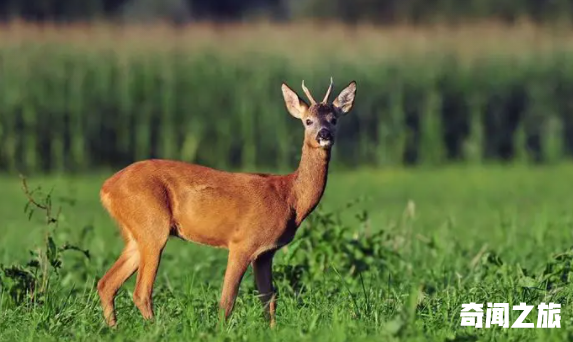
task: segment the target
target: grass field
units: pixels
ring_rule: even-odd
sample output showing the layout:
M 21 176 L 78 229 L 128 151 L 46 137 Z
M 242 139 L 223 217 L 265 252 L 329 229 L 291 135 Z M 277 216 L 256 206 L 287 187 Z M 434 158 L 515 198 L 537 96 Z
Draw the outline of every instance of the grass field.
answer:
M 68 241 L 90 250 L 91 259 L 87 260 L 78 253 L 64 255 L 60 276 L 54 275 L 43 304 L 15 304 L 6 289 L 0 293 L 0 341 L 77 340 L 151 341 L 164 340 L 238 341 L 275 340 L 341 341 L 380 340 L 422 341 L 533 340 L 546 341 L 570 339 L 573 335 L 569 263 L 573 255 L 568 249 L 573 243 L 570 179 L 573 164 L 549 167 L 495 166 L 431 169 L 340 172 L 333 170 L 321 207 L 301 228 L 295 239 L 310 242 L 297 250 L 277 254 L 276 268 L 279 293 L 277 330 L 268 330 L 255 292 L 250 269 L 244 279 L 232 319 L 227 326 L 218 325 L 216 308 L 226 260 L 226 252 L 175 240 L 168 243 L 158 275 L 154 296 L 156 319 L 155 323 L 144 323 L 131 300 L 134 278 L 130 279 L 118 294 L 118 328 L 114 332 L 104 326 L 94 285 L 117 256 L 122 244 L 116 229 L 99 204 L 98 188 L 106 175 L 71 177 L 32 177 L 28 179 L 31 189 L 41 184 L 44 190 L 54 187 L 54 206 L 62 204 L 62 215 L 54 235 L 57 244 Z M 2 195 L 0 210 L 0 264 L 26 263 L 30 250 L 42 246 L 46 227 L 39 211 L 29 220 L 24 211 L 25 199 L 18 178 L 3 176 L 0 180 Z M 496 302 L 538 304 L 542 301 L 562 303 L 560 329 L 480 329 L 460 327 L 461 303 L 479 303 Z M 341 231 L 343 226 L 350 227 L 350 234 L 363 228 L 372 232 L 385 232 L 383 236 L 360 235 L 358 239 L 365 248 L 359 253 L 349 247 L 355 245 L 351 237 L 326 234 Z M 288 265 L 303 265 L 303 286 L 292 285 Z M 340 220 L 321 224 L 329 212 L 340 212 Z M 361 277 L 350 273 L 349 265 L 362 267 Z M 363 200 L 345 210 L 339 210 L 358 197 Z M 510 311 L 510 326 L 517 318 L 519 311 Z M 537 322 L 535 309 L 525 322 Z M 559 253 L 564 253 L 560 259 L 552 258 Z M 326 257 L 330 263 L 320 265 Z

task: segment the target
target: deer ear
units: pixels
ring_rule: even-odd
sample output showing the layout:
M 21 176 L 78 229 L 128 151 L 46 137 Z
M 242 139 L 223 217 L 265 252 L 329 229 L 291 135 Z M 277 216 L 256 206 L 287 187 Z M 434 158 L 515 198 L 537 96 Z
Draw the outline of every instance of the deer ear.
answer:
M 344 88 L 333 102 L 333 104 L 339 115 L 344 115 L 351 111 L 353 107 L 356 93 L 356 82 L 352 81 L 346 88 Z
M 292 116 L 296 118 L 301 119 L 307 110 L 308 106 L 305 101 L 300 98 L 286 83 L 283 83 L 281 87 L 286 106 L 287 109 Z

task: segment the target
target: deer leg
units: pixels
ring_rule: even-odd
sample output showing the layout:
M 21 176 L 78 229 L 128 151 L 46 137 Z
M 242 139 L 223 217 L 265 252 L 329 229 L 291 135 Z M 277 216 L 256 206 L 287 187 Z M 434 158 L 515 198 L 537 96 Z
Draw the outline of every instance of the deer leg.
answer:
M 225 320 L 228 319 L 233 309 L 234 305 L 242 278 L 250 262 L 251 255 L 238 250 L 230 249 L 229 251 L 228 262 L 225 274 L 221 298 L 219 306 L 223 312 Z
M 264 308 L 265 315 L 270 321 L 271 328 L 276 325 L 275 317 L 276 305 L 276 297 L 272 282 L 272 262 L 275 252 L 271 251 L 260 255 L 253 263 L 253 269 L 257 288 L 259 292 L 259 296 Z
M 117 292 L 121 286 L 137 269 L 140 257 L 136 242 L 130 239 L 126 244 L 122 253 L 115 263 L 99 281 L 97 287 L 106 323 L 111 327 L 116 326 L 116 318 L 114 304 L 114 299 Z
M 137 279 L 133 297 L 133 301 L 140 311 L 144 319 L 150 320 L 154 317 L 152 299 L 153 286 L 155 281 L 163 249 L 165 245 L 167 238 L 159 244 L 148 245 L 140 247 L 140 251 L 141 257 Z

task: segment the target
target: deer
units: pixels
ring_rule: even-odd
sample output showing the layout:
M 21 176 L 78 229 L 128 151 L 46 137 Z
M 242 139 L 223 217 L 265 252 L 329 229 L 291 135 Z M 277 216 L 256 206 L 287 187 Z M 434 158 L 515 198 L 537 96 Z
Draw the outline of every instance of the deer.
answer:
M 228 250 L 227 262 L 218 309 L 222 320 L 227 321 L 232 312 L 243 276 L 251 264 L 264 315 L 271 327 L 276 327 L 276 291 L 273 285 L 272 272 L 273 257 L 278 250 L 292 241 L 299 226 L 318 205 L 326 188 L 331 152 L 335 139 L 337 120 L 350 112 L 355 104 L 356 81 L 350 82 L 333 101 L 329 100 L 333 87 L 333 77 L 322 101 L 317 103 L 302 80 L 302 88 L 309 101 L 304 100 L 283 81 L 281 88 L 287 111 L 295 118 L 301 120 L 304 128 L 304 137 L 300 161 L 297 170 L 287 175 L 262 173 L 230 172 L 182 161 L 163 159 L 148 159 L 135 162 L 118 171 L 103 182 L 99 195 L 103 207 L 119 227 L 124 244 L 123 250 L 116 261 L 96 284 L 105 321 L 111 328 L 117 325 L 114 299 L 120 287 L 137 271 L 133 300 L 144 320 L 154 320 L 152 292 L 164 248 L 170 236 L 190 242 Z

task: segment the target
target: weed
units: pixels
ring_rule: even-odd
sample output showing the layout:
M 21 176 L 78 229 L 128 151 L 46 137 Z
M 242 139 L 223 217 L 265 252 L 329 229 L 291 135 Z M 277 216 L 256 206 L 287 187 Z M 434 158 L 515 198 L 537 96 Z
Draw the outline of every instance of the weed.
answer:
M 58 245 L 53 238 L 58 226 L 61 206 L 54 213 L 52 191 L 41 195 L 39 200 L 35 198 L 34 194 L 41 191 L 41 186 L 30 191 L 25 177 L 21 175 L 22 189 L 27 199 L 24 209 L 26 215 L 30 221 L 36 211 L 42 211 L 45 216 L 45 239 L 43 248 L 39 248 L 30 251 L 30 260 L 24 264 L 16 264 L 9 266 L 0 265 L 0 290 L 8 293 L 12 301 L 18 305 L 25 304 L 43 304 L 49 291 L 50 283 L 58 278 L 63 265 L 63 255 L 68 251 L 78 251 L 87 259 L 91 259 L 89 251 L 69 243 Z

